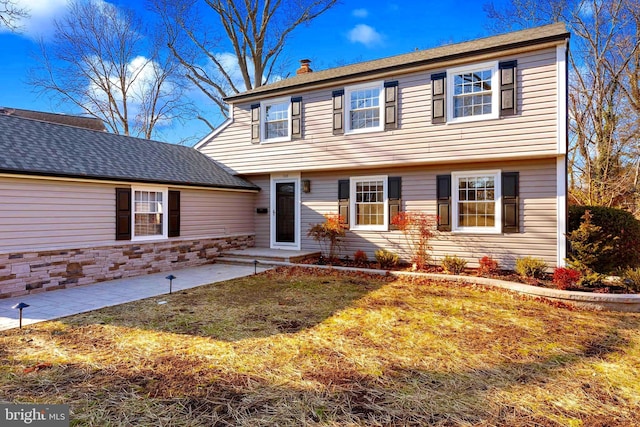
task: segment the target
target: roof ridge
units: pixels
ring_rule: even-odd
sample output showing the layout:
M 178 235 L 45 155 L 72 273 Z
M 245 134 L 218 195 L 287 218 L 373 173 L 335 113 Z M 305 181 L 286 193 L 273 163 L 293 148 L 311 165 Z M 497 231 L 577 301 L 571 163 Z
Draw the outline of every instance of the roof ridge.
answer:
M 0 106 L 0 114 L 2 114 L 3 110 L 9 110 L 30 112 L 37 113 L 52 115 L 67 117 L 71 117 L 102 121 L 101 119 L 93 117 L 74 114 L 70 114 L 54 112 L 48 112 L 37 110 L 27 109 L 14 107 Z M 11 115 L 10 113 L 6 115 Z
M 71 128 L 89 132 L 94 132 L 101 135 L 106 133 L 113 136 L 136 140 L 154 143 L 165 144 L 170 146 L 192 148 L 192 147 L 169 142 L 155 140 L 133 136 L 114 133 L 106 130 L 100 130 L 94 129 L 62 123 L 53 122 L 45 120 L 28 117 L 17 116 L 6 114 L 0 114 L 0 117 L 8 117 L 12 119 L 28 120 L 30 121 L 42 123 L 48 125 Z M 51 114 L 57 114 L 56 112 Z

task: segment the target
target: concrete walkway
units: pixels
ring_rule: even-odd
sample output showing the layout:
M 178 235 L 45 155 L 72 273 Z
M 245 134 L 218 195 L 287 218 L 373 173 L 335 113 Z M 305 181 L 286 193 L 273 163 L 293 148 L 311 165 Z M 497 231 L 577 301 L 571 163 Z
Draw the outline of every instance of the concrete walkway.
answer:
M 172 273 L 177 278 L 173 280 L 172 290 L 175 292 L 211 283 L 252 275 L 254 271 L 254 265 L 209 264 L 202 266 L 183 269 L 172 272 L 159 273 L 136 277 L 116 280 L 12 298 L 0 299 L 0 331 L 19 327 L 19 310 L 10 308 L 21 301 L 30 305 L 23 310 L 23 326 L 31 324 L 107 307 L 163 294 L 169 294 L 169 282 L 165 277 Z M 257 266 L 257 272 L 268 270 L 266 266 Z

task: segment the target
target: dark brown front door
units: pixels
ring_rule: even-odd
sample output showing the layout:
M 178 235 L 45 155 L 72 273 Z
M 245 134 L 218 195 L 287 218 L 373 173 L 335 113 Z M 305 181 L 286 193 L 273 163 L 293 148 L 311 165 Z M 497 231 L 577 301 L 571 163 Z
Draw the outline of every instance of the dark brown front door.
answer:
M 276 197 L 276 209 L 275 234 L 277 243 L 295 243 L 295 182 L 275 183 Z

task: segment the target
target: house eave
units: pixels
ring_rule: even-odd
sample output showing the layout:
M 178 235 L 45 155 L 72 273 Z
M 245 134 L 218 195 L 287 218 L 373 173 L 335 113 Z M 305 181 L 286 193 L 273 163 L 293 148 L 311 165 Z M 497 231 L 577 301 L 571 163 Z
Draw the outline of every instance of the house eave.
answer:
M 259 192 L 260 188 L 256 186 L 246 186 L 224 185 L 208 183 L 188 182 L 165 180 L 157 180 L 129 177 L 119 177 L 97 176 L 57 173 L 45 171 L 31 171 L 4 169 L 0 169 L 0 177 L 29 178 L 48 179 L 52 179 L 83 182 L 95 182 L 117 184 L 122 185 L 128 183 L 133 183 L 159 185 L 182 187 L 199 188 L 213 190 L 225 190 L 240 191 Z

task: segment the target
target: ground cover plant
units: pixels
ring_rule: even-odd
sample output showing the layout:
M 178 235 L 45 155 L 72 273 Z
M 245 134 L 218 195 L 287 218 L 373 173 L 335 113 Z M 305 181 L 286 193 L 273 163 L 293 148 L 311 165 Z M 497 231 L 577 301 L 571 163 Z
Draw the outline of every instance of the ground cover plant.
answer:
M 279 426 L 321 425 L 338 426 L 621 426 L 640 425 L 640 314 L 582 311 L 479 286 L 312 269 L 302 267 L 276 270 L 248 277 L 0 333 L 0 397 L 13 402 L 70 403 L 74 425 Z

